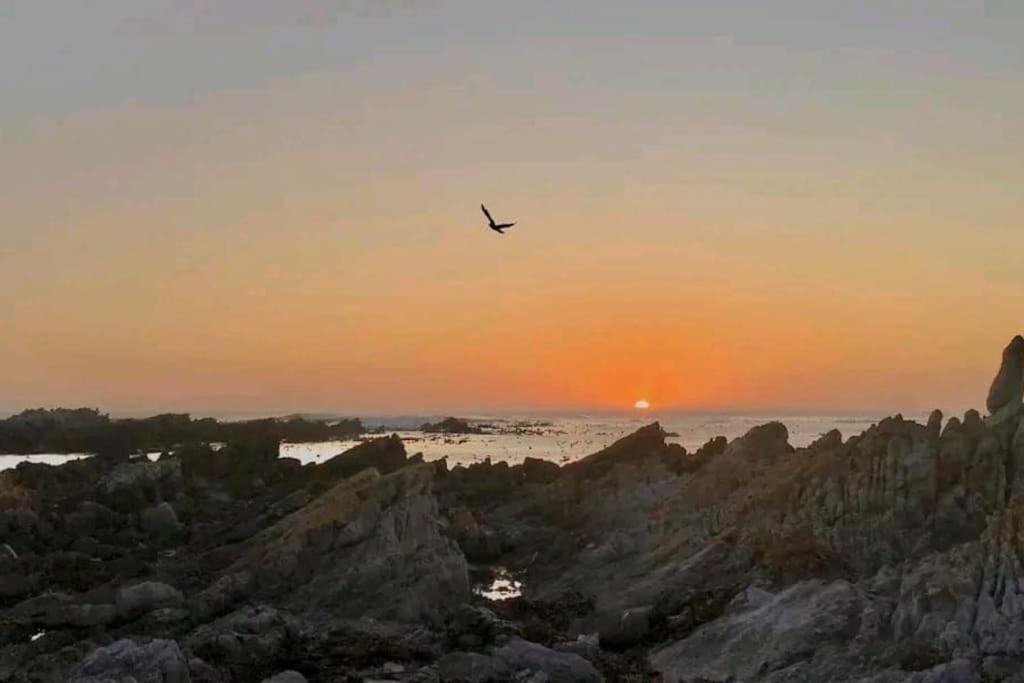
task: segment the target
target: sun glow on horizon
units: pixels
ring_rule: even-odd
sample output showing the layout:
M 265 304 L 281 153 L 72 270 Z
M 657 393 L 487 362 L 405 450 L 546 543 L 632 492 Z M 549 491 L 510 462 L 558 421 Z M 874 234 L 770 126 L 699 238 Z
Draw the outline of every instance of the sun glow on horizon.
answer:
M 634 408 L 638 410 L 646 410 L 650 408 L 650 402 L 644 399 L 640 399 L 635 402 Z

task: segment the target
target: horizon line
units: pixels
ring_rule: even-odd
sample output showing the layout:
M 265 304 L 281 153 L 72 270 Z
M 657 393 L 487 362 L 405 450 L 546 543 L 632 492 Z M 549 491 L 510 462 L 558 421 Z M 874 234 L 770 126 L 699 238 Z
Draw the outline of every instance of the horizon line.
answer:
M 737 417 L 748 416 L 765 417 L 850 416 L 879 417 L 927 414 L 938 408 L 945 415 L 952 415 L 980 409 L 969 407 L 937 408 L 906 407 L 901 409 L 887 408 L 736 407 L 689 408 L 681 407 L 653 407 L 646 409 L 637 409 L 631 406 L 615 407 L 523 407 L 483 409 L 479 408 L 404 410 L 362 410 L 306 409 L 267 410 L 195 409 L 190 410 L 153 408 L 139 409 L 108 409 L 92 405 L 69 405 L 41 406 L 37 405 L 18 409 L 0 409 L 0 419 L 5 419 L 29 410 L 93 409 L 114 419 L 138 419 L 170 414 L 187 415 L 195 419 L 211 418 L 227 421 L 305 416 L 309 417 L 374 419 L 385 418 L 428 418 L 459 417 L 467 419 L 483 419 L 504 417 L 539 416 L 605 415 L 647 417 L 655 418 L 661 415 L 726 416 Z

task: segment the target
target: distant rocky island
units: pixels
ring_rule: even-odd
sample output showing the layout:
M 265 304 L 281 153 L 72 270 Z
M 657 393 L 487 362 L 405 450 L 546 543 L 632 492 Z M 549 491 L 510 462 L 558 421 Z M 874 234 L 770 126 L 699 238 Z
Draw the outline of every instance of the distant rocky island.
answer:
M 448 417 L 436 423 L 425 423 L 420 427 L 421 431 L 428 433 L 459 434 L 481 434 L 485 431 L 479 426 L 471 425 L 467 420 L 455 417 Z
M 324 441 L 358 437 L 365 431 L 359 419 L 327 420 L 312 420 L 300 417 L 224 422 L 211 418 L 193 419 L 188 414 L 164 414 L 138 419 L 113 419 L 97 410 L 85 408 L 71 409 L 30 409 L 0 421 L 0 454 L 75 453 L 125 454 L 165 450 L 191 443 L 222 443 L 255 439 L 274 439 L 293 442 Z
M 316 465 L 278 456 L 276 434 L 228 442 L 218 451 L 198 442 L 176 448 L 155 462 L 115 452 L 53 466 L 25 462 L 0 476 L 0 681 L 140 682 L 352 681 L 576 683 L 593 681 L 930 683 L 1024 681 L 1024 339 L 1016 338 L 1007 349 L 987 401 L 987 418 L 975 411 L 946 419 L 937 411 L 923 425 L 895 415 L 846 440 L 835 430 L 805 448 L 793 448 L 785 425 L 768 422 L 731 441 L 717 437 L 693 453 L 667 441 L 657 422 L 565 467 L 535 458 L 518 465 L 489 461 L 455 469 L 408 454 L 397 435 L 373 439 Z M 521 594 L 494 601 L 487 590 L 496 577 L 516 582 Z

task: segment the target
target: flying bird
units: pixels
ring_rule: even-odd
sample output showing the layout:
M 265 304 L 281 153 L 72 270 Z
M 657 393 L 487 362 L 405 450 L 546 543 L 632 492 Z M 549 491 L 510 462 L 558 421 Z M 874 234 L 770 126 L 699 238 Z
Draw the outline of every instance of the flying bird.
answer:
M 504 234 L 504 230 L 513 227 L 516 223 L 496 223 L 491 215 L 483 204 L 481 204 L 481 208 L 488 221 L 489 228 L 500 234 Z

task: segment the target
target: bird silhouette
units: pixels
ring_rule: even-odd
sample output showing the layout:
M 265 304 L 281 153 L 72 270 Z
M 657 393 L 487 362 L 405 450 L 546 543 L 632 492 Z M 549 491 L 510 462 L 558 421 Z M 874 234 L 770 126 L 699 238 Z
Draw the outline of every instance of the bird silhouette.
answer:
M 481 203 L 481 209 L 488 220 L 489 228 L 500 234 L 504 234 L 504 230 L 513 227 L 516 223 L 496 223 L 495 221 L 485 206 Z

